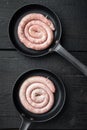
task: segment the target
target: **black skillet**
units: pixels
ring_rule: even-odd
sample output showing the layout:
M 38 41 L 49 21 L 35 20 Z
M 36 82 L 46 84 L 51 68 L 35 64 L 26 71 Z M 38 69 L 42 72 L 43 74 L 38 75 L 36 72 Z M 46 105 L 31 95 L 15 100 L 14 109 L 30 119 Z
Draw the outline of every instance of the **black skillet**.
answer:
M 61 46 L 60 41 L 61 36 L 62 32 L 61 24 L 59 19 L 58 17 L 53 11 L 46 7 L 42 5 L 34 4 L 30 4 L 32 5 L 28 5 L 23 7 L 16 12 L 13 16 L 10 22 L 9 27 L 9 32 L 10 38 L 12 42 L 16 48 L 18 50 L 24 54 L 28 56 L 35 57 L 39 57 L 47 54 L 52 52 L 56 52 L 58 53 L 70 62 L 78 69 L 86 76 L 87 76 L 87 66 L 86 66 L 79 61 L 79 60 L 74 57 Z M 36 51 L 28 48 L 23 45 L 19 40 L 18 38 L 17 31 L 18 25 L 22 17 L 30 13 L 34 13 L 32 12 L 36 13 L 40 13 L 48 17 L 53 23 L 55 27 L 54 38 L 53 44 L 48 48 L 44 50 L 40 51 Z
M 62 81 L 56 76 L 52 73 L 46 70 L 38 69 L 34 69 L 36 70 L 33 70 L 26 72 L 19 77 L 14 86 L 13 93 L 13 100 L 16 107 L 16 108 L 20 114 L 20 115 L 22 119 L 22 121 L 21 125 L 20 130 L 27 130 L 32 122 L 44 122 L 49 120 L 56 116 L 61 110 L 63 107 L 65 102 L 66 94 L 64 85 Z M 24 80 L 29 77 L 33 76 L 37 76 L 35 75 L 43 76 L 50 79 L 54 84 L 56 88 L 56 91 L 54 97 L 55 97 L 54 104 L 51 110 L 48 112 L 47 113 L 38 115 L 39 114 L 34 114 L 26 110 L 22 105 L 19 98 L 19 93 L 20 87 Z

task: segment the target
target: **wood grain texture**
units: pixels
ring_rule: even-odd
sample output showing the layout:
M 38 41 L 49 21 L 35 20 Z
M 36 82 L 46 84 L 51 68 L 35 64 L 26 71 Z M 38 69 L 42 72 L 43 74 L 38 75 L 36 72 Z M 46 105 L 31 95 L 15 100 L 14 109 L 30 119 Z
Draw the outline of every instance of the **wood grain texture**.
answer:
M 87 78 L 67 61 L 59 55 L 55 53 L 44 56 L 40 58 L 34 58 L 26 57 L 22 55 L 18 52 L 16 50 L 9 39 L 8 28 L 10 20 L 15 11 L 21 7 L 25 5 L 35 3 L 44 5 L 49 7 L 58 14 L 59 17 L 61 21 L 63 29 L 63 35 L 62 33 L 61 43 L 63 46 L 65 48 L 76 57 L 86 65 L 87 65 L 87 0 L 33 0 L 20 0 L 22 1 L 17 0 L 11 1 L 13 0 L 2 0 L 4 1 L 0 1 L 0 31 L 1 29 L 0 38 L 0 129 L 7 128 L 19 128 L 19 126 L 21 122 L 21 120 L 18 113 L 15 108 L 12 99 L 12 91 L 14 84 L 15 81 L 18 77 L 20 75 L 24 72 L 32 69 L 39 68 L 51 70 L 56 75 L 61 77 L 64 83 L 66 88 L 67 96 L 66 102 L 64 108 L 58 116 L 50 121 L 43 123 L 38 123 L 32 124 L 30 129 L 83 129 L 87 129 Z
M 18 76 L 25 71 L 37 68 L 49 69 L 50 70 L 58 76 L 59 75 L 60 75 L 66 87 L 67 94 L 67 98 L 65 106 L 61 114 L 51 121 L 44 123 L 40 123 L 40 125 L 35 124 L 30 127 L 32 128 L 39 129 L 43 128 L 44 129 L 49 128 L 49 122 L 51 126 L 51 129 L 57 129 L 57 128 L 61 129 L 80 128 L 86 128 L 87 116 L 87 78 L 74 68 L 73 66 L 60 56 L 56 54 L 47 55 L 45 58 L 45 56 L 42 58 L 31 58 L 20 55 L 18 52 L 14 51 L 1 51 L 0 54 L 0 75 L 2 75 L 0 79 L 0 123 L 0 128 L 15 128 L 19 127 L 20 123 L 20 119 L 18 114 L 13 104 L 12 97 L 12 93 L 13 85 Z M 82 52 L 78 53 L 79 52 L 73 52 L 73 55 L 77 56 L 79 59 L 87 65 L 87 53 Z M 46 63 L 46 67 L 43 67 L 44 62 Z M 83 58 L 84 56 L 84 60 Z M 55 64 L 56 62 L 56 66 Z
M 25 5 L 33 3 L 42 4 L 49 7 L 50 8 L 57 13 L 60 18 L 62 24 L 63 32 L 61 40 L 62 45 L 68 50 L 75 51 L 87 51 L 87 17 L 87 8 L 86 10 L 87 5 L 87 1 L 85 0 L 80 0 L 79 2 L 75 0 L 65 0 L 67 1 L 61 0 L 51 0 L 51 3 L 49 0 L 43 1 L 45 0 L 29 0 L 25 1 L 25 0 L 20 1 L 16 0 L 15 1 L 9 0 L 2 0 L 4 1 L 0 1 L 0 28 L 2 31 L 2 33 L 0 33 L 0 49 L 13 49 L 14 47 L 11 42 L 9 38 L 8 29 L 9 23 L 11 18 L 15 11 L 21 7 Z

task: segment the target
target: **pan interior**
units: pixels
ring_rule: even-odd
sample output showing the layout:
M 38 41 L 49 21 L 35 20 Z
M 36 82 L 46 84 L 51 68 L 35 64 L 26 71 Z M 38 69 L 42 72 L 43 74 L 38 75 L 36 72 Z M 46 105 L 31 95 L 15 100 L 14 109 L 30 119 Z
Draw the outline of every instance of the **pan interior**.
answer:
M 32 70 L 25 73 L 21 76 L 18 79 L 15 84 L 13 91 L 13 100 L 16 107 L 20 114 L 23 115 L 30 120 L 33 119 L 33 121 L 39 122 L 46 121 L 52 118 L 59 113 L 63 106 L 65 101 L 65 90 L 63 84 L 55 75 L 50 72 L 46 70 L 36 69 L 38 70 Z M 35 75 L 43 76 L 49 78 L 54 84 L 56 88 L 56 91 L 54 95 L 55 99 L 54 104 L 51 110 L 46 113 L 42 114 L 35 114 L 30 112 L 24 108 L 20 101 L 19 96 L 19 90 L 21 85 L 25 79 L 32 76 L 37 76 Z
M 9 35 L 12 42 L 16 48 L 17 49 L 24 54 L 29 56 L 36 57 L 44 55 L 48 53 L 49 53 L 49 49 L 54 47 L 55 45 L 55 41 L 58 40 L 58 41 L 60 40 L 61 32 L 61 25 L 59 19 L 51 10 L 44 6 L 35 4 L 30 4 L 32 5 L 28 5 L 23 7 L 16 12 L 13 16 L 10 22 L 9 27 Z M 24 16 L 28 14 L 30 14 L 31 13 L 39 13 L 43 14 L 43 15 L 48 17 L 53 23 L 55 27 L 54 35 L 54 39 L 52 44 L 46 49 L 44 50 L 38 51 L 31 49 L 27 48 L 24 44 L 21 43 L 18 37 L 17 32 L 18 27 L 19 23 Z

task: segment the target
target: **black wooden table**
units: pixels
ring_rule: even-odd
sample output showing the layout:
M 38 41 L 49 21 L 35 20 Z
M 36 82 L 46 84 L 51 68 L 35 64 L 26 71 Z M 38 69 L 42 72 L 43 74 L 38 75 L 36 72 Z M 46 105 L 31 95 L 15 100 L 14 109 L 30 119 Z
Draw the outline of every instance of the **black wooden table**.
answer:
M 28 70 L 38 68 L 43 68 L 51 70 L 55 74 L 60 76 L 64 82 L 66 89 L 67 93 L 67 97 L 66 102 L 64 108 L 58 116 L 54 119 L 45 123 L 42 123 L 36 124 L 31 125 L 31 129 L 35 128 L 36 129 L 87 129 L 87 78 L 62 57 L 57 54 L 50 54 L 46 56 L 39 58 L 34 58 L 26 57 L 17 52 L 13 45 L 12 44 L 9 38 L 8 30 L 9 22 L 14 12 L 19 8 L 25 5 L 32 3 L 37 3 L 45 5 L 49 7 L 58 14 L 62 23 L 63 31 L 61 42 L 63 46 L 64 47 L 81 61 L 85 64 L 87 65 L 87 0 L 0 0 L 0 129 L 5 128 L 19 128 L 20 122 L 20 118 L 17 112 L 14 107 L 12 99 L 12 90 L 14 82 L 21 73 Z

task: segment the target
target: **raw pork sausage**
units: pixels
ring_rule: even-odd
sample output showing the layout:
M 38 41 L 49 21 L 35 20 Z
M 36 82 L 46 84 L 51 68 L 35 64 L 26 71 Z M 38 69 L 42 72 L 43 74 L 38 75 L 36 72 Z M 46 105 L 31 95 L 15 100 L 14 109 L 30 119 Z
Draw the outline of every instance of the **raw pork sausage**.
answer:
M 22 104 L 25 108 L 26 109 L 31 112 L 37 114 L 42 114 L 48 112 L 52 107 L 54 103 L 54 99 L 55 87 L 52 81 L 47 78 L 46 78 L 42 76 L 34 76 L 32 77 L 31 77 L 25 80 L 22 84 L 19 91 L 19 97 Z
M 19 23 L 18 30 L 18 36 L 20 41 L 28 48 L 30 48 L 34 50 L 43 50 L 47 48 L 52 44 L 53 38 L 53 32 L 55 29 L 53 23 L 43 15 L 38 13 L 31 13 L 33 14 L 29 14 L 23 17 Z

